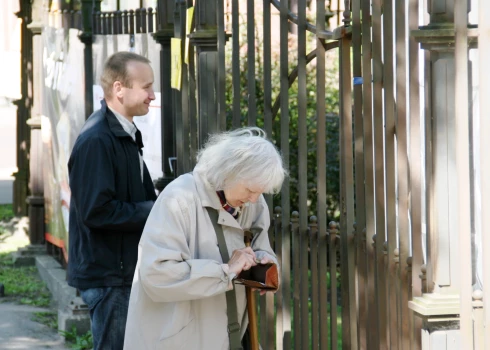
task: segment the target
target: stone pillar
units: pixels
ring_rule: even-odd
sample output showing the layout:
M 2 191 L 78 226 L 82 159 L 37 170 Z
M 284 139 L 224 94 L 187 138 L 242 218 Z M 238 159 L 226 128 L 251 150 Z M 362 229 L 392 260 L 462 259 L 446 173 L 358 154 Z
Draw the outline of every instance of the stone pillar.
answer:
M 427 162 L 428 166 L 426 171 L 428 203 L 427 224 L 428 231 L 427 240 L 427 288 L 426 293 L 410 302 L 409 306 L 423 322 L 422 337 L 422 349 L 459 349 L 460 337 L 459 327 L 460 293 L 458 210 L 455 131 L 455 95 L 454 0 L 428 0 L 429 24 L 411 33 L 421 44 L 421 48 L 430 52 L 430 60 L 426 64 L 426 103 L 429 107 L 425 116 L 427 139 Z
M 160 192 L 176 177 L 172 169 L 171 162 L 175 157 L 174 109 L 173 104 L 171 82 L 171 39 L 174 33 L 173 18 L 175 5 L 174 0 L 159 0 L 157 8 L 158 14 L 157 32 L 153 36 L 156 41 L 161 45 L 160 61 L 161 87 L 161 107 L 162 163 L 163 176 L 155 181 L 155 187 Z

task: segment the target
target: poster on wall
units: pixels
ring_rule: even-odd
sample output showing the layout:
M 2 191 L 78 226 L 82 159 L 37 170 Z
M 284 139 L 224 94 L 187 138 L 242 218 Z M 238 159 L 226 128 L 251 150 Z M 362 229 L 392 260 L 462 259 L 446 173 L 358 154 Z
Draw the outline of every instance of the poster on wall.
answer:
M 83 86 L 84 68 L 83 55 L 84 46 L 78 38 L 79 33 L 77 29 L 62 29 L 47 27 L 42 32 L 43 44 L 43 96 L 41 126 L 43 145 L 43 165 L 45 208 L 46 240 L 61 248 L 67 259 L 68 233 L 68 222 L 70 198 L 67 163 L 76 138 L 85 120 L 84 100 L 80 97 L 84 95 Z

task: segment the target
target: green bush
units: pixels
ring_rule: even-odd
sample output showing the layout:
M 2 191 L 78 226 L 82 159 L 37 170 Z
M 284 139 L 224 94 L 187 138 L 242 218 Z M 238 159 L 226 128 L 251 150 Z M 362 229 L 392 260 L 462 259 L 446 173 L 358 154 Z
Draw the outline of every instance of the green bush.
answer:
M 67 342 L 71 344 L 71 349 L 80 350 L 87 350 L 93 348 L 93 339 L 91 331 L 87 331 L 85 334 L 81 335 L 78 334 L 77 327 L 73 326 L 71 331 L 58 331 L 64 337 Z
M 326 77 L 326 93 L 325 97 L 326 109 L 326 147 L 327 159 L 325 164 L 326 170 L 326 197 L 327 216 L 329 221 L 338 221 L 340 216 L 339 207 L 340 180 L 339 175 L 339 117 L 338 58 L 336 54 L 329 53 L 327 58 Z M 316 103 L 316 60 L 314 59 L 307 66 L 306 89 L 307 104 L 306 108 L 307 140 L 307 180 L 308 216 L 317 214 L 317 148 L 316 144 L 317 130 Z M 297 80 L 288 89 L 289 101 L 289 141 L 290 155 L 289 159 L 290 183 L 290 205 L 291 211 L 298 210 L 298 140 L 298 85 Z M 262 60 L 263 54 L 263 44 L 260 38 L 256 36 L 256 55 L 255 90 L 257 126 L 264 127 L 264 73 Z M 247 67 L 247 56 L 240 56 L 240 106 L 241 126 L 248 125 L 248 92 L 246 88 L 248 84 Z M 232 127 L 233 112 L 232 107 L 233 97 L 231 45 L 227 45 L 227 61 L 226 87 L 225 91 L 227 108 L 226 115 L 228 129 Z M 280 96 L 280 77 L 279 54 L 273 47 L 271 69 L 272 103 Z M 280 148 L 281 131 L 280 126 L 280 110 L 273 119 L 271 140 Z M 242 24 L 240 41 L 242 48 L 246 48 L 246 26 Z M 289 74 L 296 68 L 297 60 L 292 56 L 289 61 Z M 281 195 L 274 196 L 274 207 L 281 204 Z M 310 36 L 310 43 L 314 42 Z M 291 50 L 293 56 L 294 50 Z

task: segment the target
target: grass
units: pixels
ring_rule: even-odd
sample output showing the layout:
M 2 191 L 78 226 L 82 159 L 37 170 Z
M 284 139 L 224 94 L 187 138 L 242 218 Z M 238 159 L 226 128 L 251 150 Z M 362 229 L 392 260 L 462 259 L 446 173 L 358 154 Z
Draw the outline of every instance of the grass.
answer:
M 12 205 L 13 204 L 3 204 L 1 206 L 0 204 L 0 237 L 8 231 L 1 224 L 10 221 L 14 216 Z
M 0 221 L 9 221 L 15 216 L 13 210 L 12 204 L 3 204 L 1 205 L 0 206 Z
M 33 314 L 32 321 L 34 321 L 45 325 L 55 330 L 59 329 L 58 328 L 57 318 L 57 313 L 47 311 L 49 312 L 36 312 Z
M 34 267 L 14 267 L 11 255 L 9 252 L 0 253 L 0 283 L 4 284 L 5 296 L 2 300 L 5 301 L 14 301 L 23 304 L 41 307 L 46 307 L 50 305 L 50 294 L 43 281 L 42 282 L 37 273 L 37 269 Z
M 82 335 L 79 335 L 77 330 L 75 326 L 73 326 L 71 331 L 60 331 L 59 333 L 64 336 L 66 341 L 70 343 L 71 349 L 80 350 L 87 350 L 93 348 L 93 340 L 92 335 L 90 331 Z

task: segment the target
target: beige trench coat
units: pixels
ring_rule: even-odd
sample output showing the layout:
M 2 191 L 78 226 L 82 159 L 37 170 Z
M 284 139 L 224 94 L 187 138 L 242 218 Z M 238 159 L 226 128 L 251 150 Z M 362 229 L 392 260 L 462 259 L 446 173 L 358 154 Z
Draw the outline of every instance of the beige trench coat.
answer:
M 197 173 L 181 175 L 168 185 L 157 200 L 149 216 L 139 244 L 139 256 L 131 292 L 126 328 L 124 349 L 133 350 L 153 349 L 172 350 L 182 349 L 191 350 L 212 350 L 229 349 L 229 342 L 227 330 L 227 313 L 225 293 L 231 286 L 227 270 L 223 265 L 214 228 L 205 207 L 209 206 L 219 210 L 219 222 L 222 226 L 229 253 L 244 247 L 243 236 L 243 229 L 252 227 L 264 229 L 253 240 L 252 247 L 258 258 L 268 256 L 277 261 L 270 245 L 267 232 L 270 223 L 268 207 L 262 195 L 257 202 L 244 207 L 237 221 L 227 212 L 222 209 L 216 191 Z M 244 286 L 236 285 L 237 304 L 242 336 L 248 323 L 246 312 L 246 298 Z

